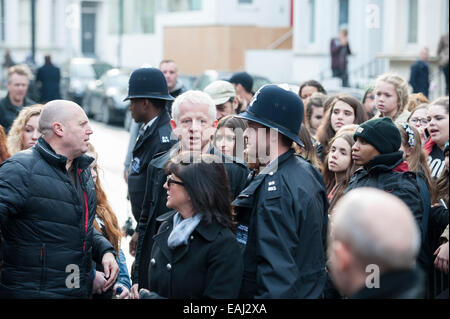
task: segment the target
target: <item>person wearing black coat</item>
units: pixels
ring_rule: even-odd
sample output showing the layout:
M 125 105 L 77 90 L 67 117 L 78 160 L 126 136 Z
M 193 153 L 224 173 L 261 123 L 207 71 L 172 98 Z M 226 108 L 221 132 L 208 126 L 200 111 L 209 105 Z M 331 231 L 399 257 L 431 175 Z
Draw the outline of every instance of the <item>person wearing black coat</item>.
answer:
M 45 60 L 44 65 L 38 68 L 36 76 L 36 83 L 39 83 L 40 98 L 39 103 L 45 103 L 52 100 L 61 99 L 60 88 L 60 81 L 61 77 L 60 73 L 60 69 L 54 65 L 51 61 L 51 56 L 47 54 L 44 58 Z
M 141 212 L 146 186 L 146 182 L 147 168 L 154 155 L 169 150 L 175 142 L 171 137 L 170 117 L 165 108 L 166 101 L 174 99 L 169 94 L 166 81 L 163 74 L 159 69 L 153 68 L 139 68 L 132 73 L 129 80 L 129 91 L 126 100 L 130 99 L 130 107 L 131 115 L 136 122 L 141 124 L 137 139 L 132 152 L 132 160 L 128 177 L 128 189 L 132 212 L 135 219 L 138 223 Z
M 141 289 L 139 298 L 174 298 L 178 299 L 219 298 L 237 298 L 239 291 L 242 277 L 243 265 L 242 255 L 232 230 L 233 226 L 231 211 L 231 196 L 230 187 L 222 161 L 219 157 L 207 154 L 185 152 L 179 154 L 168 163 L 166 167 L 167 180 L 164 186 L 168 194 L 167 207 L 175 210 L 162 215 L 157 220 L 162 223 L 154 240 L 148 272 L 148 289 Z
M 322 298 L 326 280 L 325 257 L 328 216 L 328 203 L 326 190 L 321 174 L 311 164 L 296 154 L 291 147 L 294 142 L 303 147 L 303 143 L 298 136 L 303 116 L 303 103 L 298 95 L 275 85 L 266 85 L 256 93 L 247 111 L 236 116 L 248 120 L 249 127 L 243 134 L 249 138 L 245 151 L 248 155 L 248 162 L 268 163 L 232 203 L 236 210 L 238 224 L 236 237 L 242 248 L 244 256 L 244 273 L 239 298 L 287 298 L 291 299 L 304 298 Z M 268 159 L 262 154 L 257 150 L 270 150 Z M 266 138 L 256 137 L 261 135 L 265 130 Z M 270 141 L 270 145 L 263 145 L 263 141 Z M 276 128 L 275 134 L 267 128 Z
M 385 117 L 370 120 L 365 122 L 358 127 L 355 132 L 354 137 L 356 141 L 352 148 L 352 158 L 357 165 L 363 166 L 354 173 L 344 194 L 355 188 L 364 187 L 371 187 L 383 190 L 392 194 L 400 198 L 410 209 L 421 231 L 423 230 L 422 223 L 423 209 L 423 205 L 418 184 L 414 173 L 400 170 L 403 162 L 403 153 L 399 150 L 401 143 L 401 136 L 399 131 L 390 118 Z
M 165 167 L 171 158 L 184 151 L 195 151 L 200 145 L 202 153 L 217 155 L 223 162 L 230 183 L 232 198 L 236 197 L 245 187 L 249 171 L 246 164 L 235 158 L 228 157 L 215 148 L 207 134 L 208 130 L 214 131 L 214 126 L 216 122 L 216 106 L 208 94 L 198 91 L 187 91 L 178 97 L 174 102 L 172 111 L 175 115 L 171 122 L 175 134 L 181 141 L 173 146 L 168 152 L 156 155 L 148 167 L 147 178 L 147 187 L 143 203 L 142 211 L 139 222 L 136 228 L 136 251 L 134 267 L 131 276 L 133 284 L 132 294 L 137 295 L 136 288 L 148 288 L 147 270 L 150 260 L 150 253 L 153 246 L 153 237 L 157 232 L 159 224 L 157 218 L 170 210 L 166 205 L 167 201 L 167 194 L 163 186 L 166 180 Z M 190 143 L 192 132 L 185 129 L 183 123 L 179 120 L 192 121 L 192 117 L 199 120 L 208 122 L 204 126 L 199 128 L 202 132 L 203 138 L 201 144 L 197 146 Z M 197 112 L 192 114 L 189 110 Z M 188 124 L 191 129 L 193 124 Z
M 96 210 L 96 196 L 93 181 L 88 168 L 93 159 L 83 154 L 87 151 L 89 136 L 92 132 L 83 109 L 73 102 L 59 100 L 48 103 L 41 114 L 40 123 L 41 136 L 33 148 L 18 153 L 0 165 L 0 223 L 3 237 L 2 248 L 3 261 L 0 288 L 0 298 L 87 298 L 91 296 L 92 282 L 92 259 L 103 265 L 108 279 L 105 285 L 108 289 L 117 279 L 118 270 L 113 247 L 93 226 Z
M 413 89 L 413 93 L 423 93 L 427 98 L 429 95 L 430 78 L 429 75 L 429 65 L 427 61 L 428 59 L 428 48 L 422 48 L 420 55 L 420 59 L 415 62 L 411 67 L 410 72 L 410 78 L 409 83 Z

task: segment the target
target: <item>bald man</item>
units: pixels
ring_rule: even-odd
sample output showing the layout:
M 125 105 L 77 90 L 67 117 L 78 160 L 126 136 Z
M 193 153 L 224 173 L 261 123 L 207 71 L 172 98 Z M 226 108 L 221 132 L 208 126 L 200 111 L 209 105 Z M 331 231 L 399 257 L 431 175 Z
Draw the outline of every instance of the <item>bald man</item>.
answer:
M 337 288 L 346 296 L 359 299 L 389 298 L 398 299 L 404 299 L 423 298 L 425 285 L 423 275 L 419 269 L 414 266 L 420 246 L 420 232 L 412 214 L 408 207 L 397 197 L 386 192 L 372 188 L 363 188 L 350 191 L 337 203 L 335 212 L 331 220 L 328 249 L 329 265 L 332 278 Z
M 18 153 L 0 165 L 0 222 L 3 238 L 3 255 L 2 276 L 0 284 L 0 298 L 90 298 L 92 288 L 92 260 L 103 265 L 107 279 L 104 290 L 110 289 L 117 277 L 118 269 L 112 245 L 98 232 L 93 227 L 96 210 L 96 197 L 93 180 L 90 174 L 89 166 L 93 159 L 83 154 L 88 150 L 89 136 L 93 133 L 86 115 L 80 106 L 72 102 L 60 100 L 55 100 L 46 104 L 40 117 L 39 126 L 42 135 L 33 148 Z

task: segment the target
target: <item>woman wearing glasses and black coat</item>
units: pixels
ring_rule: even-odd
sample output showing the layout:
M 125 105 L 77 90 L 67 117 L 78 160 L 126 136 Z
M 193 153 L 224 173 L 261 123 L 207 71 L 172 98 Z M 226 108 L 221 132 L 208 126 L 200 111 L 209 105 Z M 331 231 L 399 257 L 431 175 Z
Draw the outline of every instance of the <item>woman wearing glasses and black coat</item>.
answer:
M 234 224 L 232 214 L 230 188 L 224 166 L 219 158 L 213 155 L 201 154 L 193 154 L 188 152 L 180 154 L 169 161 L 166 167 L 167 180 L 163 187 L 167 190 L 167 207 L 174 210 L 160 216 L 158 220 L 162 223 L 154 240 L 148 272 L 149 281 L 148 285 L 149 289 L 141 289 L 139 295 L 140 299 L 172 298 L 176 299 L 225 298 L 237 298 L 239 293 L 243 270 L 243 262 L 241 253 L 233 231 Z

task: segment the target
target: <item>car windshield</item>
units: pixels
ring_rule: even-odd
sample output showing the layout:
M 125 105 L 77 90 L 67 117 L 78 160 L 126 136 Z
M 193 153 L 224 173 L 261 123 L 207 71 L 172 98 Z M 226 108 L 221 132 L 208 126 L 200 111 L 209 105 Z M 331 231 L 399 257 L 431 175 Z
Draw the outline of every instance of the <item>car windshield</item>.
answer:
M 109 70 L 113 68 L 110 64 L 106 63 L 96 63 L 92 64 L 93 71 L 94 69 L 96 79 L 98 79 L 105 73 Z

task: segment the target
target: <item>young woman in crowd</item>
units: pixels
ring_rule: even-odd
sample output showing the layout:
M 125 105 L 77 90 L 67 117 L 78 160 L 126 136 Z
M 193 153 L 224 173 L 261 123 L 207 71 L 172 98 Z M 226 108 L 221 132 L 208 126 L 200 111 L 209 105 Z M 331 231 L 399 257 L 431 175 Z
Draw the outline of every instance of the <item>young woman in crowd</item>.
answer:
M 428 108 L 428 104 L 424 103 L 417 105 L 414 109 L 412 109 L 407 121 L 408 124 L 416 128 L 420 135 L 422 148 L 423 146 L 424 148 L 429 138 L 429 135 L 427 130 L 426 129 L 428 122 L 427 118 Z
M 129 298 L 129 292 L 131 287 L 131 283 L 126 263 L 125 255 L 120 248 L 121 238 L 121 230 L 118 224 L 117 218 L 107 200 L 106 194 L 104 191 L 99 178 L 99 173 L 97 163 L 98 155 L 93 146 L 89 144 L 87 155 L 94 158 L 94 160 L 90 166 L 91 174 L 94 180 L 97 197 L 97 205 L 96 218 L 94 222 L 94 227 L 106 237 L 113 246 L 116 252 L 116 260 L 120 269 L 117 281 L 109 291 L 103 291 L 103 286 L 106 281 L 103 271 L 102 265 L 96 265 L 93 287 L 93 295 L 94 299 L 109 299 L 118 294 L 118 299 L 125 299 Z
M 304 145 L 304 147 L 299 146 L 297 143 L 293 143 L 293 147 L 296 153 L 301 156 L 308 161 L 315 167 L 319 170 L 321 169 L 321 163 L 319 158 L 321 150 L 314 144 L 315 140 L 311 136 L 309 132 L 303 124 L 300 129 L 299 136 Z
M 347 187 L 351 177 L 358 167 L 357 167 L 352 159 L 352 147 L 355 142 L 353 138 L 353 131 L 339 131 L 330 142 L 330 148 L 329 152 L 325 158 L 322 169 L 322 173 L 327 190 L 329 203 L 329 213 L 332 214 L 335 204 L 340 198 Z
M 328 109 L 325 114 L 325 117 L 320 127 L 319 127 L 315 138 L 323 146 L 323 154 L 327 154 L 329 149 L 329 142 L 334 136 L 337 130 L 338 130 L 345 125 L 352 124 L 360 124 L 367 120 L 366 113 L 361 104 L 356 98 L 346 94 L 340 94 L 335 96 Z
M 408 101 L 408 83 L 401 77 L 395 74 L 388 73 L 380 75 L 376 80 L 375 85 L 375 103 L 379 113 L 376 117 L 389 117 L 395 122 L 406 122 L 409 115 L 409 111 L 406 108 Z
M 14 121 L 9 132 L 7 140 L 8 148 L 12 156 L 18 152 L 29 148 L 33 146 L 37 141 L 40 136 L 39 123 L 39 118 L 44 106 L 40 104 L 36 104 L 29 107 L 23 108 L 20 112 L 17 117 Z
M 310 134 L 313 136 L 316 134 L 316 131 L 322 122 L 324 114 L 324 103 L 327 97 L 327 96 L 322 93 L 317 92 L 312 94 L 305 105 L 305 110 L 304 123 Z
M 413 112 L 411 111 L 416 108 L 418 105 L 423 104 L 429 104 L 430 102 L 426 96 L 421 93 L 413 93 L 408 95 L 408 102 L 406 108 L 409 112 Z
M 375 116 L 377 110 L 375 105 L 375 101 L 374 86 L 370 85 L 366 90 L 362 99 L 362 104 L 366 112 L 368 120 Z
M 218 123 L 215 133 L 213 137 L 213 142 L 214 146 L 218 149 L 224 154 L 232 157 L 236 157 L 244 161 L 243 152 L 245 148 L 244 142 L 244 138 L 243 133 L 247 127 L 247 125 L 245 121 L 232 115 L 229 115 L 222 118 Z
M 322 93 L 326 95 L 327 94 L 325 89 L 324 88 L 318 81 L 314 80 L 310 80 L 303 82 L 300 86 L 298 94 L 302 100 L 304 104 L 306 104 L 308 100 L 308 99 L 313 93 L 318 92 Z
M 157 221 L 162 222 L 154 241 L 149 268 L 149 290 L 141 289 L 139 293 L 139 299 L 148 299 L 171 298 L 175 299 L 226 298 L 238 298 L 243 272 L 243 260 L 239 245 L 233 232 L 234 226 L 231 204 L 231 193 L 225 169 L 219 158 L 213 155 L 186 152 L 181 153 L 170 160 L 166 167 L 167 180 L 163 187 L 167 190 L 167 206 L 173 210 L 160 216 Z
M 445 162 L 443 150 L 446 142 L 449 138 L 449 97 L 440 97 L 434 101 L 428 106 L 427 121 L 427 130 L 430 135 L 430 140 L 426 143 L 425 147 L 428 157 L 428 162 L 431 172 L 432 177 L 436 179 L 440 176 L 445 166 Z

